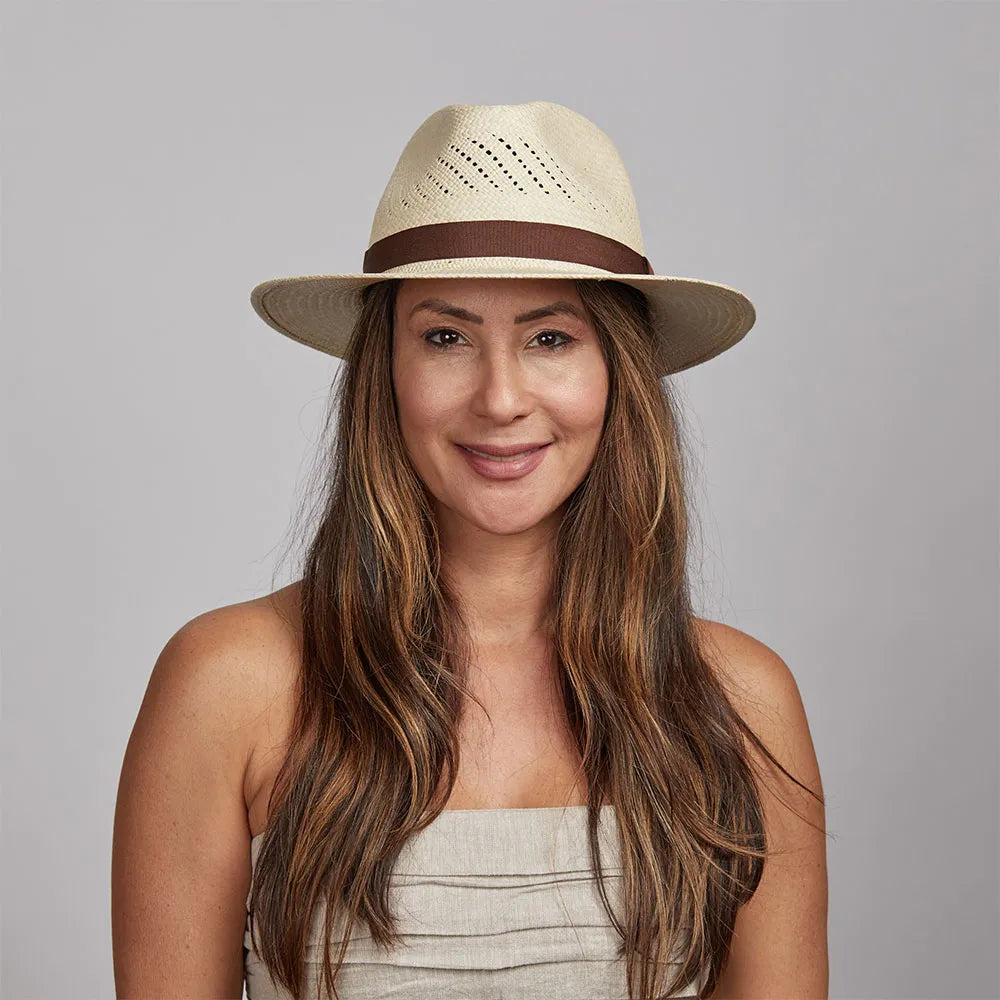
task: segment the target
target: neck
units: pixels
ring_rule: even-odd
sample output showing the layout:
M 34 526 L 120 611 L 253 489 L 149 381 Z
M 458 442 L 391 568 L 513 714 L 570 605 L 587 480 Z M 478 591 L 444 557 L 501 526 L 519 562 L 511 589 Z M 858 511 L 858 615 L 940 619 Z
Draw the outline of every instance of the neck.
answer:
M 474 529 L 442 534 L 442 571 L 460 601 L 474 641 L 484 647 L 521 646 L 543 640 L 550 633 L 553 554 L 553 535 L 551 531 L 532 530 L 511 535 L 498 535 Z

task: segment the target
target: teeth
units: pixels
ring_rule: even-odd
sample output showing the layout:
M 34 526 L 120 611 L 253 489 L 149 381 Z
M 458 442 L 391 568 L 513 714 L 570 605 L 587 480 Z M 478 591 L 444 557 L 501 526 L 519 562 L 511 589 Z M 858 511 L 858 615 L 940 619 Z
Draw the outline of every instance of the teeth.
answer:
M 511 462 L 526 456 L 538 450 L 537 448 L 515 455 L 502 457 L 484 454 L 469 448 L 465 448 L 468 452 L 492 461 L 503 462 Z

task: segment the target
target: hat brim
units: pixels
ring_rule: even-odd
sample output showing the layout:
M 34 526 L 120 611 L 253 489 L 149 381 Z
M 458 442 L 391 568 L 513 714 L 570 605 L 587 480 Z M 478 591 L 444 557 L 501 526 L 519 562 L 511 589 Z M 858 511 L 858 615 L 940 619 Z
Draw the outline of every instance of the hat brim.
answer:
M 318 275 L 270 279 L 253 288 L 250 298 L 253 309 L 272 328 L 295 341 L 335 357 L 343 358 L 360 306 L 360 291 L 369 285 L 392 278 L 525 278 L 613 280 L 638 288 L 649 299 L 656 334 L 663 339 L 667 366 L 661 375 L 679 372 L 707 361 L 738 343 L 754 325 L 756 314 L 752 302 L 740 291 L 720 283 L 690 278 L 659 275 L 623 275 L 581 265 L 563 264 L 564 270 L 555 262 L 510 258 L 478 260 L 422 262 L 377 273 Z

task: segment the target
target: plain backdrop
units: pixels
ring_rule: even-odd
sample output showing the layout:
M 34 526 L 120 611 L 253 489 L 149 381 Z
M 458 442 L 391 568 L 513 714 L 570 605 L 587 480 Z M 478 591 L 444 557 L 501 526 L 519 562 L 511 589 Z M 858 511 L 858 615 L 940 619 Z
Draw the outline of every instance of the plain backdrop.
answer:
M 736 348 L 675 378 L 699 465 L 694 486 L 701 540 L 694 565 L 699 613 L 752 633 L 783 656 L 800 685 L 823 775 L 829 828 L 831 996 L 847 998 L 998 997 L 998 181 L 1000 9 L 995 3 L 425 3 L 6 3 L 2 25 L 3 419 L 3 997 L 113 997 L 110 935 L 110 836 L 122 755 L 154 661 L 168 638 L 193 616 L 290 582 L 276 561 L 315 451 L 325 398 L 339 362 L 274 333 L 250 309 L 250 288 L 269 277 L 360 271 L 375 207 L 406 140 L 440 106 L 554 100 L 587 115 L 615 141 L 634 183 L 647 254 L 656 273 L 716 280 L 743 290 L 757 306 L 757 325 Z

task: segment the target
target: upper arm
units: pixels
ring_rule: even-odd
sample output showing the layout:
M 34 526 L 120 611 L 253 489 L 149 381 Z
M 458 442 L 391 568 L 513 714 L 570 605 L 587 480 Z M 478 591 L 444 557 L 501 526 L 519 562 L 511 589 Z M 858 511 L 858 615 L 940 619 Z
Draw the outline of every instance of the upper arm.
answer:
M 114 973 L 118 997 L 243 997 L 243 936 L 250 879 L 249 858 L 250 834 L 242 782 L 252 745 L 246 678 L 254 656 L 254 632 L 247 611 L 236 605 L 203 614 L 183 627 L 168 641 L 155 664 L 124 755 L 115 810 L 112 855 L 112 933 Z
M 828 906 L 825 818 L 824 805 L 785 776 L 748 740 L 748 751 L 757 765 L 769 855 L 756 893 L 737 913 L 730 957 L 712 997 L 716 1000 L 766 1000 L 828 998 L 827 910 Z M 819 796 L 823 795 L 820 773 L 805 711 L 795 679 L 781 657 L 761 642 L 737 630 L 714 622 L 715 658 L 722 670 L 727 690 L 739 714 L 784 768 Z

